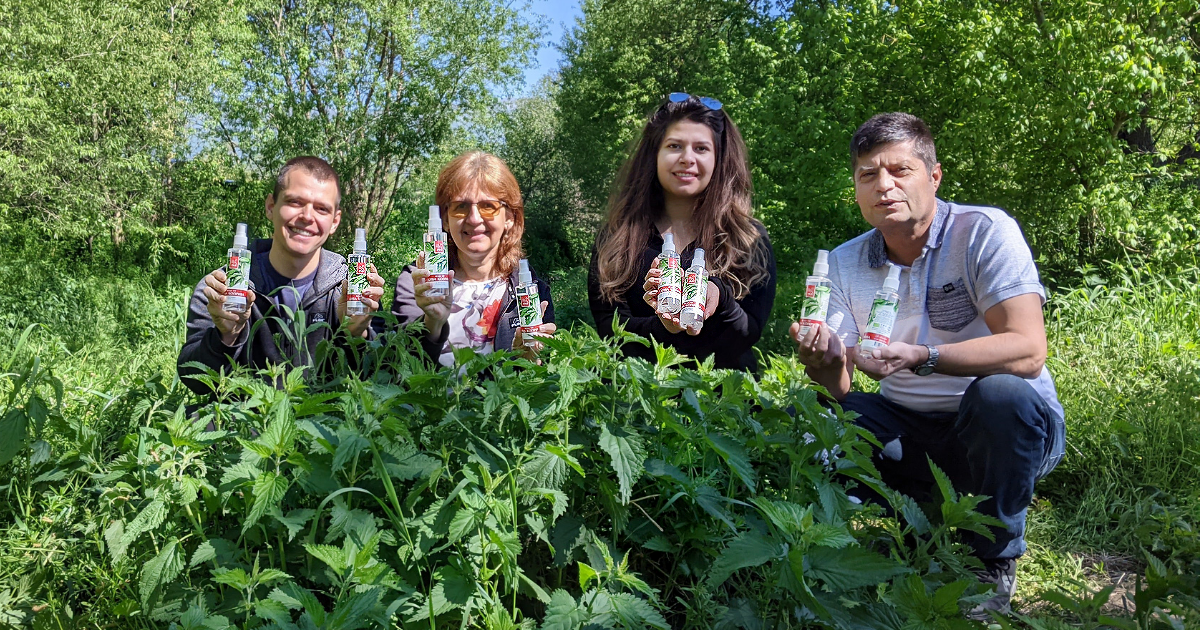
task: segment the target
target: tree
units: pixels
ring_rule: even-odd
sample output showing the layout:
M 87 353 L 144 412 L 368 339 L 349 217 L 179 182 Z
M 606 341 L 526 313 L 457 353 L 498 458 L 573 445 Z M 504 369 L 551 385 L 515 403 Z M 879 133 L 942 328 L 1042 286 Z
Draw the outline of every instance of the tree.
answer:
M 351 227 L 367 228 L 370 239 L 380 234 L 405 185 L 463 116 L 494 104 L 493 90 L 511 84 L 535 47 L 539 30 L 506 4 L 495 0 L 390 0 L 380 3 L 351 0 L 251 0 L 246 31 L 241 38 L 224 42 L 221 52 L 226 64 L 244 68 L 214 90 L 209 136 L 264 176 L 274 172 L 288 158 L 305 153 L 326 157 L 342 177 L 344 221 Z

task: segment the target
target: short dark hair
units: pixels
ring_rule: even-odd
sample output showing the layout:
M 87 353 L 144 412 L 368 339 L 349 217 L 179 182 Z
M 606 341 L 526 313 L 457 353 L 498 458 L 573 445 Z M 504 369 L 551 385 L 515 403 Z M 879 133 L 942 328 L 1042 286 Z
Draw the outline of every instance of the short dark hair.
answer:
M 856 165 L 858 158 L 872 151 L 879 146 L 910 141 L 914 142 L 914 151 L 931 173 L 937 162 L 936 150 L 929 126 L 921 119 L 905 112 L 892 112 L 874 115 L 859 127 L 854 134 L 850 143 L 851 163 L 852 168 Z
M 272 194 L 277 204 L 280 192 L 285 188 L 287 175 L 298 169 L 302 169 L 319 181 L 324 182 L 332 179 L 337 189 L 337 203 L 340 207 L 341 190 L 339 177 L 336 172 L 326 160 L 313 156 L 300 156 L 288 160 L 280 170 L 275 180 Z

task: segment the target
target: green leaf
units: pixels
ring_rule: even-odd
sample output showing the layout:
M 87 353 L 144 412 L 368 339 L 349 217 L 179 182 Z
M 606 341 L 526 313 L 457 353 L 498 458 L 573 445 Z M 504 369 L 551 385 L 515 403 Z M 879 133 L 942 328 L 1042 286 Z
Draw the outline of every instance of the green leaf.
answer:
M 379 602 L 382 591 L 378 586 L 367 590 L 355 593 L 348 598 L 339 602 L 329 616 L 326 626 L 330 628 L 337 628 L 347 630 L 354 630 L 368 625 L 367 615 Z
M 620 427 L 610 430 L 609 425 L 602 425 L 599 443 L 601 449 L 611 458 L 612 466 L 618 477 L 622 504 L 628 504 L 631 497 L 633 485 L 643 472 L 644 456 L 643 443 L 641 437 L 630 429 Z
M 352 559 L 348 558 L 346 553 L 342 548 L 321 544 L 305 544 L 304 547 L 308 553 L 320 560 L 334 570 L 336 574 L 340 575 L 346 570 L 352 566 Z
M 586 592 L 591 581 L 598 578 L 598 572 L 589 565 L 583 562 L 578 562 L 578 579 L 581 590 Z
M 805 546 L 822 546 L 840 549 L 855 543 L 855 538 L 846 530 L 845 526 L 838 526 L 821 523 L 817 523 L 804 532 L 801 539 Z
M 315 513 L 315 510 L 309 509 L 295 509 L 290 511 L 286 516 L 281 515 L 278 510 L 274 510 L 273 518 L 285 526 L 288 531 L 288 542 L 291 542 L 295 537 L 303 528 Z
M 24 410 L 20 408 L 13 408 L 8 411 L 0 421 L 0 465 L 4 465 L 10 461 L 21 451 L 25 444 L 27 433 L 27 416 Z
M 522 485 L 526 488 L 547 488 L 557 490 L 561 488 L 566 479 L 567 473 L 567 463 L 562 457 L 550 451 L 547 447 L 542 447 L 522 466 Z
M 212 570 L 213 582 L 230 586 L 239 590 L 245 589 L 253 582 L 244 569 L 238 568 L 230 569 L 222 567 Z
M 244 533 L 254 526 L 271 507 L 278 507 L 291 484 L 286 477 L 265 470 L 255 481 L 253 488 L 254 502 L 249 514 L 243 521 L 242 532 Z
M 143 609 L 147 610 L 151 609 L 161 587 L 171 582 L 178 576 L 185 566 L 185 557 L 177 539 L 173 538 L 162 547 L 158 555 L 144 565 L 139 586 L 139 592 Z
M 130 544 L 144 533 L 158 528 L 166 518 L 170 509 L 163 496 L 159 494 L 127 525 L 116 547 L 111 550 L 115 558 L 123 557 Z
M 807 551 L 804 555 L 807 576 L 822 580 L 832 588 L 839 591 L 843 591 L 865 586 L 871 586 L 888 581 L 896 576 L 911 571 L 895 561 L 862 547 L 855 546 L 842 549 L 836 549 L 829 547 L 815 547 Z
M 709 588 L 715 588 L 725 582 L 732 573 L 740 569 L 750 567 L 756 567 L 772 560 L 780 558 L 784 554 L 782 545 L 766 537 L 749 532 L 745 532 L 730 543 L 713 564 L 709 572 L 708 578 Z
M 566 590 L 558 589 L 551 594 L 550 602 L 547 606 L 541 630 L 576 630 L 590 618 L 590 614 L 578 605 L 573 597 Z
M 205 562 L 215 559 L 217 552 L 210 541 L 205 541 L 198 545 L 193 553 L 192 558 L 189 564 L 189 568 L 193 568 Z
M 651 627 L 663 630 L 670 630 L 670 627 L 660 613 L 651 606 L 649 602 L 629 593 L 619 593 L 609 596 L 612 608 L 616 615 L 627 628 L 644 628 Z
M 707 437 L 714 450 L 718 453 L 736 475 L 747 487 L 751 493 L 755 492 L 756 480 L 756 475 L 743 446 L 732 438 L 721 434 L 710 433 Z

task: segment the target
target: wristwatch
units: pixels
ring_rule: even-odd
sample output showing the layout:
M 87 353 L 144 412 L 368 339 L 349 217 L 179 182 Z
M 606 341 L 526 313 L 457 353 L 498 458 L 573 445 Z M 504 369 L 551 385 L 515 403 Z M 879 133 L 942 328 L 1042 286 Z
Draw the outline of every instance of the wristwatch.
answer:
M 935 346 L 927 344 L 923 344 L 928 350 L 928 359 L 924 362 L 909 369 L 918 376 L 926 376 L 933 373 L 939 358 L 939 352 Z

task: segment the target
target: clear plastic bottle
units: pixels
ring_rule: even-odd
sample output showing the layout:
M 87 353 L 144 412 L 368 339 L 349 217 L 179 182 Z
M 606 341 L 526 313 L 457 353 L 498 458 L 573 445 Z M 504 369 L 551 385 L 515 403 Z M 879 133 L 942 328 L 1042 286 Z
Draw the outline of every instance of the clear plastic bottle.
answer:
M 518 307 L 518 313 L 524 346 L 533 347 L 537 342 L 536 337 L 531 335 L 542 322 L 538 285 L 533 280 L 527 259 L 520 259 L 518 275 L 519 283 L 515 290 Z
M 449 264 L 446 237 L 446 233 L 442 231 L 442 224 L 439 206 L 429 206 L 428 230 L 424 237 L 424 242 L 423 246 L 425 269 L 429 273 L 424 281 L 432 287 L 424 294 L 429 297 L 442 297 L 448 294 L 449 288 Z
M 659 262 L 659 267 L 662 272 L 657 296 L 658 312 L 664 314 L 674 314 L 680 311 L 682 303 L 682 274 L 679 257 L 675 250 L 674 235 L 669 233 L 662 236 L 664 241 Z
M 251 252 L 247 247 L 248 243 L 247 228 L 246 223 L 238 223 L 232 247 L 228 250 L 228 261 L 226 269 L 227 276 L 225 298 L 223 306 L 224 311 L 235 313 L 244 313 L 247 309 L 249 293 L 249 279 L 251 264 Z
M 825 250 L 819 250 L 813 273 L 807 278 L 805 292 L 801 300 L 800 325 L 799 335 L 802 337 L 807 334 L 811 328 L 816 327 L 825 322 L 827 316 L 830 293 L 832 284 L 828 276 L 828 258 L 829 252 Z
M 898 308 L 898 290 L 901 267 L 894 265 L 889 265 L 889 271 L 881 289 L 876 293 L 867 323 L 862 332 L 859 344 L 860 352 L 868 352 L 885 347 L 889 344 Z
M 367 276 L 370 270 L 371 258 L 367 253 L 366 230 L 358 227 L 355 232 L 353 252 L 348 258 L 348 287 L 346 313 L 351 316 L 367 314 L 368 310 L 367 304 L 363 301 L 363 295 L 369 285 Z
M 683 275 L 683 301 L 680 313 L 680 326 L 698 331 L 703 327 L 707 293 L 708 276 L 705 266 L 705 251 L 701 248 L 697 248 L 694 253 L 692 264 Z

